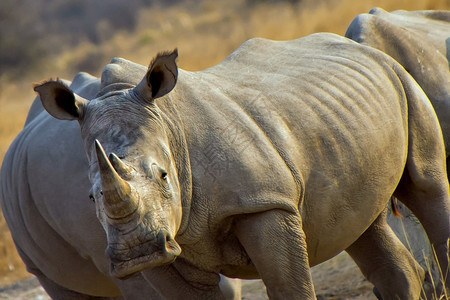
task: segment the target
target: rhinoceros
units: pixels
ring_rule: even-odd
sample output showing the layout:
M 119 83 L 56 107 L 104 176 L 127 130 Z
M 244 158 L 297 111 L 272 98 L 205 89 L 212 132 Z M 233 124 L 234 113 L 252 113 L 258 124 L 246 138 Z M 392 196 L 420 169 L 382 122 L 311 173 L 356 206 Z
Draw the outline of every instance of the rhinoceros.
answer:
M 54 299 L 82 299 L 92 297 L 117 297 L 121 295 L 127 299 L 161 299 L 157 291 L 140 275 L 123 280 L 109 277 L 109 261 L 105 254 L 106 236 L 95 214 L 95 208 L 89 199 L 90 183 L 88 177 L 89 164 L 83 146 L 78 126 L 72 122 L 62 122 L 51 117 L 44 109 L 38 96 L 31 107 L 23 130 L 14 141 L 4 159 L 1 176 L 0 197 L 4 215 L 19 253 L 29 271 L 36 276 L 49 295 Z M 100 93 L 104 93 L 112 88 L 136 85 L 145 74 L 145 67 L 116 57 L 104 69 L 101 80 L 86 73 L 78 73 L 72 82 L 63 80 L 73 90 L 87 99 L 91 99 Z M 240 283 L 223 278 L 221 282 L 221 289 L 228 298 L 240 298 Z
M 450 153 L 450 46 L 450 11 L 394 11 L 390 13 L 380 8 L 374 8 L 367 14 L 358 15 L 352 22 L 347 30 L 345 36 L 365 45 L 379 49 L 397 60 L 416 80 L 427 95 L 436 111 L 442 129 L 448 157 Z
M 310 268 L 345 250 L 350 254 L 368 280 L 376 286 L 383 298 L 417 299 L 420 295 L 425 273 L 386 223 L 386 206 L 393 193 L 419 217 L 435 247 L 440 264 L 447 273 L 450 230 L 450 205 L 443 138 L 435 112 L 421 88 L 397 62 L 382 52 L 336 35 L 321 33 L 290 41 L 250 39 L 220 64 L 202 71 L 190 72 L 178 68 L 176 64 L 177 51 L 161 53 L 154 58 L 141 82 L 132 88 L 120 88 L 88 101 L 61 82 L 50 80 L 35 87 L 46 110 L 58 119 L 78 121 L 85 150 L 88 156 L 91 192 L 98 218 L 106 233 L 111 275 L 121 279 L 139 271 L 165 297 L 188 297 L 200 289 L 207 298 L 222 298 L 218 283 L 220 273 L 233 278 L 262 278 L 271 299 L 314 299 L 315 295 Z M 167 286 L 164 275 L 157 272 L 161 268 L 180 279 L 176 286 Z
M 449 161 L 450 123 L 450 72 L 449 68 L 450 54 L 450 11 L 394 11 L 390 13 L 380 8 L 374 8 L 367 14 L 358 15 L 353 21 L 346 32 L 346 36 L 362 44 L 376 48 L 391 56 L 401 64 L 413 77 L 419 84 L 427 95 L 436 111 L 442 130 L 447 151 L 447 170 Z M 390 214 L 387 221 L 403 241 L 414 253 L 416 258 L 423 266 L 431 264 L 434 255 L 421 226 L 412 213 L 400 203 L 396 202 L 398 206 L 397 210 L 402 212 L 404 218 L 400 219 Z M 434 270 L 434 277 L 438 278 L 439 273 L 437 265 Z

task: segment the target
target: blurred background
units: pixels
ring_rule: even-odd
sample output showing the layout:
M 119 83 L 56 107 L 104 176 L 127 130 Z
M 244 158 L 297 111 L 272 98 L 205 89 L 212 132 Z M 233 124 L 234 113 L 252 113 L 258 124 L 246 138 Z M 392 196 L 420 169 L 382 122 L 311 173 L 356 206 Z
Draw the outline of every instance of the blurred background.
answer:
M 99 77 L 103 67 L 114 57 L 118 56 L 146 65 L 157 52 L 177 47 L 179 51 L 179 67 L 188 70 L 200 70 L 218 63 L 249 38 L 261 37 L 279 40 L 295 39 L 316 32 L 331 32 L 343 35 L 354 17 L 361 13 L 367 13 L 372 7 L 380 7 L 388 11 L 400 9 L 411 10 L 449 10 L 450 0 L 255 0 L 126 0 L 0 0 L 0 162 L 13 139 L 23 127 L 27 112 L 35 96 L 31 83 L 58 77 L 71 80 L 77 72 L 84 71 Z M 0 214 L 0 286 L 11 283 L 29 276 L 16 252 L 5 222 Z

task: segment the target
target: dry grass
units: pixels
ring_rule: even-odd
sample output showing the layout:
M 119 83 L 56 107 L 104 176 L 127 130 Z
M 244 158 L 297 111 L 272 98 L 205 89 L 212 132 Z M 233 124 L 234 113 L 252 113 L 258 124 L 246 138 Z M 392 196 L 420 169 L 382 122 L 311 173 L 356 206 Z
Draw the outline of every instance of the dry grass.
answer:
M 448 292 L 445 288 L 445 283 L 447 276 L 449 270 L 443 270 L 440 264 L 439 265 L 437 254 L 433 246 L 431 248 L 431 253 L 424 249 L 422 249 L 422 253 L 425 260 L 425 266 L 422 266 L 428 274 L 427 275 L 429 282 L 422 287 L 422 293 L 425 300 L 448 300 L 449 296 Z M 405 245 L 410 252 L 414 254 L 414 249 L 411 244 L 410 239 L 414 238 L 409 235 L 404 222 L 405 219 L 400 219 L 401 229 L 406 242 Z M 420 270 L 416 269 L 415 270 L 417 277 L 420 277 Z M 447 250 L 450 245 L 450 238 L 447 241 Z M 450 253 L 447 254 L 447 259 L 450 260 Z M 431 291 L 431 296 L 428 295 Z
M 450 266 L 447 266 L 447 269 L 443 270 L 441 266 L 437 263 L 438 259 L 437 255 L 434 248 L 433 247 L 434 260 L 438 266 L 439 277 L 437 282 L 431 276 L 434 295 L 438 295 L 437 291 L 440 286 L 443 290 L 443 293 L 439 296 L 435 296 L 436 300 L 448 300 L 450 297 L 449 292 L 450 291 L 445 288 L 445 283 L 447 279 L 447 277 L 450 272 L 449 267 L 450 269 Z M 450 245 L 450 239 L 448 239 L 447 242 L 447 249 L 449 249 Z M 447 253 L 447 261 L 450 261 L 450 253 Z M 427 267 L 431 268 L 431 262 L 429 262 Z
M 369 0 L 365 1 L 355 0 L 304 0 L 296 5 L 280 2 L 271 4 L 263 3 L 252 6 L 246 5 L 243 0 L 205 1 L 200 4 L 193 4 L 189 1 L 168 9 L 158 8 L 143 10 L 140 15 L 138 29 L 133 33 L 119 32 L 110 40 L 99 46 L 86 43 L 47 62 L 40 71 L 25 78 L 20 82 L 9 83 L 0 74 L 0 162 L 9 145 L 23 126 L 27 111 L 34 97 L 30 84 L 49 77 L 58 77 L 72 78 L 77 71 L 83 71 L 82 66 L 91 63 L 94 59 L 97 65 L 105 65 L 113 56 L 120 56 L 142 64 L 147 64 L 154 54 L 159 51 L 178 47 L 180 54 L 180 67 L 190 70 L 198 70 L 214 65 L 222 60 L 247 39 L 254 37 L 262 37 L 280 40 L 293 39 L 316 32 L 332 32 L 343 35 L 348 25 L 357 14 L 364 13 L 377 6 L 389 11 L 399 9 L 413 10 L 434 9 L 450 9 L 450 0 Z M 0 217 L 0 284 L 4 284 L 26 275 L 12 244 L 4 220 Z

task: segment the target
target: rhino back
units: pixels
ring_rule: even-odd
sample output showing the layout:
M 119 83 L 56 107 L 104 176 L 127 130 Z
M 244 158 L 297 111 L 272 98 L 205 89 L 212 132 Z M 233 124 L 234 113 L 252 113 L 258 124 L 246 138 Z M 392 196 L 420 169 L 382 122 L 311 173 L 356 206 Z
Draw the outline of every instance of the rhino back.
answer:
M 434 47 L 450 62 L 450 53 L 448 44 L 448 40 L 450 37 L 449 29 L 450 25 L 450 11 L 424 10 L 426 11 L 409 11 L 401 10 L 393 11 L 391 15 L 382 9 L 376 8 L 369 13 L 382 16 L 385 18 L 392 20 L 393 23 L 404 28 L 418 36 L 425 37 L 420 41 L 423 43 L 431 42 Z
M 388 12 L 380 8 L 374 8 L 367 14 L 362 14 L 356 17 L 347 30 L 346 36 L 360 42 L 366 39 L 375 39 L 385 40 L 375 47 L 378 48 L 391 47 L 406 40 L 414 39 L 417 43 L 415 48 L 421 49 L 430 45 L 448 60 L 448 52 L 447 41 L 450 36 L 449 32 L 450 20 L 450 12 L 446 11 L 407 11 L 401 10 Z M 411 47 L 410 51 L 417 51 Z

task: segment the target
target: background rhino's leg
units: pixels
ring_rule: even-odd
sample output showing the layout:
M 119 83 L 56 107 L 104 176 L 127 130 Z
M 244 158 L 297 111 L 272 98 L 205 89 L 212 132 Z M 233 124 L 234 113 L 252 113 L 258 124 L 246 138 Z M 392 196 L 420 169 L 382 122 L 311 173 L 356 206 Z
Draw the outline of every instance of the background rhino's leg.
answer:
M 240 279 L 238 279 L 228 278 L 222 275 L 220 275 L 220 279 L 219 286 L 226 299 L 233 300 L 237 300 L 241 299 L 242 289 L 242 284 Z
M 346 250 L 358 266 L 363 274 L 377 289 L 383 299 L 418 299 L 421 293 L 421 289 L 425 276 L 425 272 L 399 240 L 388 225 L 386 221 L 387 210 L 385 210 L 363 234 L 359 239 L 348 248 Z
M 316 299 L 310 270 L 306 242 L 306 238 L 302 228 L 302 221 L 300 216 L 296 213 L 275 209 L 269 211 L 247 215 L 240 217 L 235 226 L 235 232 L 238 238 L 257 270 L 266 287 L 269 298 L 274 299 L 299 299 L 303 300 L 312 299 Z
M 388 211 L 387 222 L 393 231 L 421 266 L 432 277 L 435 282 L 439 282 L 440 277 L 437 265 L 434 261 L 434 254 L 425 231 L 419 221 L 409 209 L 402 203 L 393 197 L 391 204 Z M 393 213 L 394 208 L 402 216 L 400 217 Z
M 418 85 L 406 74 L 399 72 L 399 76 L 403 83 L 408 101 L 408 133 L 409 141 L 406 168 L 394 195 L 408 207 L 421 222 L 436 253 L 439 265 L 446 279 L 446 287 L 450 290 L 449 252 L 450 226 L 450 206 L 449 187 L 446 170 L 446 157 L 442 134 L 436 115 L 430 103 L 420 88 L 414 88 Z

